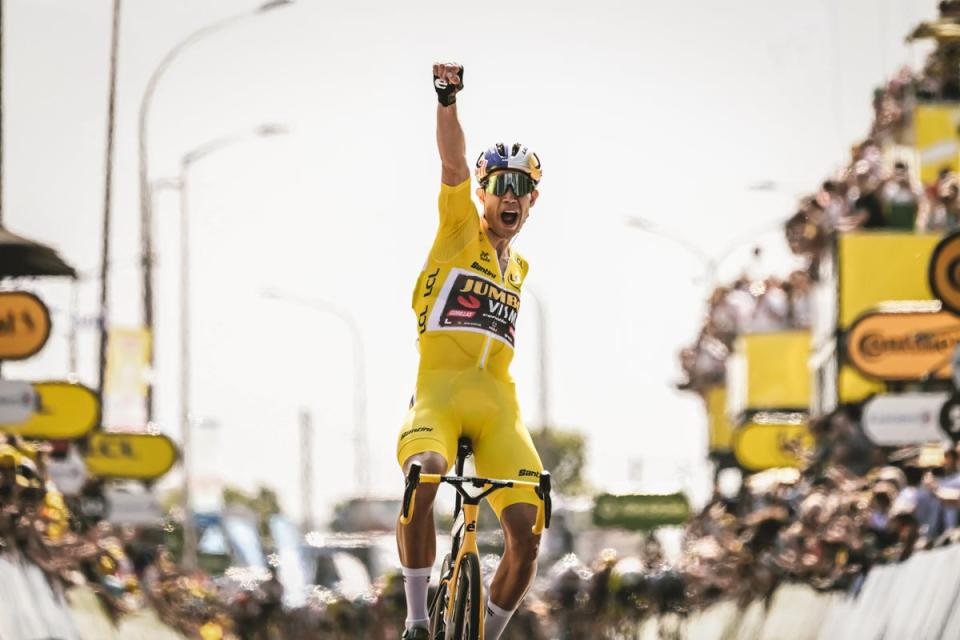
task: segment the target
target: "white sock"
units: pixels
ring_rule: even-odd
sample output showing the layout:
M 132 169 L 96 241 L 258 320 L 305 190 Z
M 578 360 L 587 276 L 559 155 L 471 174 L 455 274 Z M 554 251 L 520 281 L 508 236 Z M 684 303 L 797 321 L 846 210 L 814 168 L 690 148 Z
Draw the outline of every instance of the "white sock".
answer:
M 505 610 L 499 607 L 488 599 L 484 624 L 484 640 L 498 640 L 515 611 L 516 610 Z
M 427 604 L 428 588 L 432 567 L 410 569 L 412 568 L 401 567 L 407 606 L 407 616 L 404 627 L 408 630 L 414 627 L 429 628 L 429 616 Z

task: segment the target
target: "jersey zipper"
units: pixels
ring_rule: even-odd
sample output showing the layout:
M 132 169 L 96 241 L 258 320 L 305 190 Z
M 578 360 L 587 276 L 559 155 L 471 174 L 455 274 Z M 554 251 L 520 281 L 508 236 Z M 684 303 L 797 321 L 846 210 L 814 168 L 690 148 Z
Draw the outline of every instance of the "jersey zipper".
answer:
M 485 368 L 487 359 L 491 345 L 492 337 L 486 335 L 483 349 L 478 364 L 478 369 L 482 370 Z M 500 260 L 499 255 L 487 238 L 488 245 L 493 249 L 493 253 L 496 257 L 496 265 L 499 281 L 498 279 L 499 284 L 504 285 L 506 284 L 505 275 L 500 265 Z M 507 250 L 508 252 L 508 270 L 510 265 L 509 246 Z

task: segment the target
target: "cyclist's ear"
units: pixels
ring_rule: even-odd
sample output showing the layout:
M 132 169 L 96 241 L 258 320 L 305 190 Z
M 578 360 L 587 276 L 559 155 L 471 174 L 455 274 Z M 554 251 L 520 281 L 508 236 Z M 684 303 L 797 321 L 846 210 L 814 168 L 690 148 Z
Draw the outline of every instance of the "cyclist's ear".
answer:
M 539 190 L 535 189 L 531 192 L 530 197 L 530 207 L 534 206 L 535 203 L 539 195 Z
M 481 202 L 485 202 L 484 197 L 485 199 L 486 192 L 482 187 L 478 187 L 476 191 L 476 194 L 478 198 Z

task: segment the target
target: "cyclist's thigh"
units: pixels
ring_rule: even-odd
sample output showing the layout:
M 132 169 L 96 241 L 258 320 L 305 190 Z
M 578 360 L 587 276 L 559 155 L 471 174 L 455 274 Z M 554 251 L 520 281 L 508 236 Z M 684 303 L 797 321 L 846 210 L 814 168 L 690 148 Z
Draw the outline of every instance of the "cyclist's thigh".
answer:
M 398 436 L 397 447 L 397 458 L 401 467 L 410 456 L 426 452 L 435 452 L 441 454 L 449 467 L 455 459 L 458 439 L 461 431 L 460 421 L 450 401 L 444 384 L 429 386 L 418 383 L 418 390 L 413 405 L 409 411 Z
M 543 467 L 530 435 L 521 419 L 513 385 L 505 382 L 497 382 L 500 388 L 499 409 L 496 414 L 484 427 L 474 444 L 476 472 L 479 476 L 500 479 L 522 480 L 536 482 Z M 515 503 L 539 504 L 539 500 L 531 489 L 512 488 L 498 490 L 486 498 L 499 518 L 504 508 Z

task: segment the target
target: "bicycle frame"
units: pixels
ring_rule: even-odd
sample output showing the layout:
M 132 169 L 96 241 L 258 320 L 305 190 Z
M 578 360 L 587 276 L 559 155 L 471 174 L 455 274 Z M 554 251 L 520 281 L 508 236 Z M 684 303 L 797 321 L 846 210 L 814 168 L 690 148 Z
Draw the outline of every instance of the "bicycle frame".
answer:
M 472 552 L 479 560 L 479 551 L 477 543 L 477 522 L 480 500 L 500 489 L 522 487 L 532 489 L 539 499 L 537 514 L 532 530 L 535 535 L 540 535 L 544 529 L 549 527 L 551 508 L 550 489 L 551 485 L 549 472 L 542 472 L 538 483 L 515 480 L 501 480 L 462 476 L 463 464 L 467 449 L 461 447 L 458 453 L 456 464 L 457 475 L 425 474 L 421 472 L 419 463 L 414 463 L 408 472 L 400 521 L 404 525 L 409 523 L 413 515 L 416 490 L 420 483 L 435 484 L 446 483 L 452 485 L 457 491 L 455 522 L 462 512 L 463 522 L 461 529 L 463 533 L 462 539 L 458 540 L 455 526 L 453 541 L 455 556 L 452 560 L 452 572 L 447 580 L 449 597 L 444 617 L 446 621 L 452 620 L 456 597 L 450 590 L 455 589 L 464 557 Z M 480 638 L 484 633 L 485 607 L 480 606 Z M 476 495 L 470 495 L 463 486 L 468 484 L 482 491 Z M 485 600 L 482 582 L 480 588 L 481 604 Z

